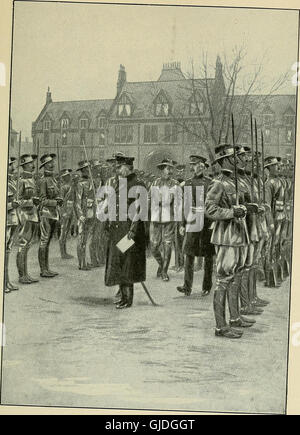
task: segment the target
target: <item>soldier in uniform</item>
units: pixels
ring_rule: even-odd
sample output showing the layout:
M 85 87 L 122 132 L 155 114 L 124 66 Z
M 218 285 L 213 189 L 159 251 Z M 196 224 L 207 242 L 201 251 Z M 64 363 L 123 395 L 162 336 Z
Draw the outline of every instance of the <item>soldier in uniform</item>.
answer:
M 169 281 L 168 269 L 169 267 L 172 251 L 172 246 L 175 239 L 175 231 L 177 222 L 174 218 L 174 214 L 178 205 L 177 196 L 177 188 L 179 185 L 178 181 L 173 178 L 174 162 L 169 159 L 165 159 L 156 166 L 161 170 L 162 175 L 153 182 L 150 189 L 151 203 L 152 201 L 153 192 L 152 188 L 162 189 L 158 199 L 155 204 L 155 209 L 151 206 L 150 240 L 152 254 L 158 264 L 157 277 L 161 277 L 163 281 Z
M 27 267 L 27 261 L 28 253 L 38 229 L 38 211 L 37 206 L 39 205 L 40 201 L 37 195 L 37 185 L 33 173 L 35 169 L 35 160 L 37 159 L 37 155 L 22 154 L 19 164 L 22 169 L 19 185 L 18 198 L 19 205 L 18 214 L 20 224 L 18 248 L 17 259 L 16 258 L 19 277 L 19 282 L 22 284 L 31 284 L 39 281 L 29 275 Z
M 215 252 L 214 246 L 210 242 L 211 233 L 210 228 L 211 222 L 208 218 L 204 217 L 204 225 L 201 230 L 192 232 L 186 231 L 186 225 L 181 228 L 180 230 L 183 235 L 185 231 L 184 249 L 185 257 L 184 282 L 183 286 L 177 287 L 178 291 L 188 296 L 190 295 L 192 291 L 195 257 L 205 257 L 204 268 L 204 273 L 202 287 L 202 295 L 204 296 L 210 293 L 212 285 L 213 259 Z M 191 168 L 194 174 L 194 176 L 186 181 L 184 186 L 192 186 L 192 200 L 191 207 L 196 207 L 196 196 L 199 191 L 197 193 L 197 188 L 201 187 L 203 190 L 203 199 L 205 200 L 208 188 L 212 180 L 204 175 L 206 158 L 198 155 L 191 155 L 189 159 Z M 202 212 L 204 214 L 204 206 Z
M 71 259 L 74 257 L 67 253 L 67 249 L 66 246 L 67 240 L 74 214 L 75 190 L 74 184 L 72 180 L 72 169 L 63 169 L 60 173 L 60 178 L 62 182 L 61 187 L 61 193 L 63 201 L 63 204 L 60 209 L 60 218 L 61 228 L 59 240 L 60 251 L 62 259 Z
M 19 223 L 17 213 L 18 203 L 16 199 L 17 187 L 15 176 L 15 166 L 16 158 L 10 156 L 8 167 L 8 182 L 7 193 L 8 197 L 7 202 L 7 211 L 6 234 L 6 247 L 5 270 L 5 286 L 4 290 L 6 294 L 12 291 L 17 291 L 18 287 L 10 282 L 9 275 L 9 259 L 17 228 Z
M 54 176 L 54 170 L 55 166 L 54 159 L 56 158 L 56 154 L 50 154 L 46 153 L 40 159 L 40 168 L 43 172 L 40 182 L 40 230 L 41 232 L 38 256 L 40 268 L 40 276 L 44 278 L 52 278 L 59 273 L 50 270 L 49 265 L 49 251 L 50 243 L 54 233 L 57 223 L 59 220 L 59 215 L 58 208 L 63 204 L 63 200 L 60 195 L 60 190 L 57 182 Z
M 135 198 L 128 198 L 128 191 L 132 188 L 139 186 L 145 187 L 144 183 L 138 179 L 133 170 L 133 165 L 134 157 L 129 157 L 117 156 L 116 159 L 117 170 L 120 177 L 116 176 L 108 180 L 106 185 L 114 188 L 116 195 L 116 220 L 107 222 L 108 239 L 105 276 L 105 286 L 112 286 L 119 285 L 119 290 L 120 298 L 116 306 L 117 309 L 130 308 L 133 302 L 134 283 L 146 281 L 146 243 L 144 223 L 140 220 L 136 220 L 131 216 L 127 215 L 127 220 L 119 219 L 119 200 L 122 195 L 127 201 L 127 211 Z M 126 235 L 135 242 L 126 252 L 122 253 L 116 245 Z M 127 188 L 119 183 L 121 178 L 127 178 Z
M 270 287 L 282 284 L 281 283 L 281 271 L 279 271 L 280 266 L 279 262 L 280 250 L 280 235 L 283 222 L 285 218 L 284 207 L 284 190 L 281 182 L 278 176 L 278 158 L 271 156 L 265 158 L 265 164 L 264 164 L 267 174 L 267 179 L 265 184 L 266 194 L 266 202 L 270 210 L 269 217 L 269 225 L 271 236 L 267 246 L 266 263 L 266 285 Z M 276 282 L 270 282 L 270 273 L 274 269 Z
M 95 217 L 94 225 L 92 232 L 92 240 L 90 246 L 90 251 L 91 265 L 94 269 L 94 267 L 99 267 L 105 263 L 105 241 L 103 227 L 103 223 L 101 222 Z M 98 160 L 94 160 L 96 161 L 91 162 L 91 168 L 93 179 L 95 189 L 96 194 L 98 190 L 103 184 L 102 171 L 102 163 Z
M 184 263 L 183 244 L 184 236 L 181 235 L 180 232 L 181 223 L 177 223 L 175 230 L 175 240 L 174 244 L 175 260 L 175 266 L 170 269 L 173 270 L 177 270 L 175 271 L 180 272 L 182 271 L 184 267 Z M 176 173 L 176 179 L 180 185 L 181 186 L 183 186 L 185 182 L 185 173 L 186 165 L 182 164 L 180 164 L 176 166 L 177 175 Z
M 249 236 L 245 218 L 247 214 L 246 204 L 243 191 L 237 190 L 238 198 L 236 198 L 236 180 L 234 174 L 235 170 L 234 161 L 234 148 L 228 144 L 222 144 L 216 148 L 215 152 L 216 156 L 215 159 L 221 167 L 222 172 L 220 176 L 212 181 L 207 193 L 205 204 L 206 211 L 206 216 L 213 220 L 213 226 L 211 239 L 211 243 L 215 245 L 216 253 L 216 285 L 214 295 L 214 311 L 216 323 L 215 335 L 217 336 L 236 339 L 242 336 L 242 331 L 234 328 L 251 327 L 254 321 L 241 316 L 239 310 L 239 302 L 238 293 L 240 285 L 241 273 L 244 267 L 247 255 L 247 246 L 249 243 Z M 228 300 L 230 316 L 229 326 L 227 325 L 225 313 L 226 303 L 226 296 Z
M 89 162 L 85 161 L 79 162 L 77 171 L 81 171 L 81 178 L 78 184 L 76 195 L 75 208 L 78 221 L 79 230 L 79 234 L 77 248 L 77 253 L 79 266 L 79 270 L 90 271 L 91 267 L 86 260 L 86 251 L 87 243 L 91 244 L 91 239 L 95 222 L 96 211 L 95 194 L 94 186 L 90 176 Z M 89 250 L 90 252 L 90 245 Z

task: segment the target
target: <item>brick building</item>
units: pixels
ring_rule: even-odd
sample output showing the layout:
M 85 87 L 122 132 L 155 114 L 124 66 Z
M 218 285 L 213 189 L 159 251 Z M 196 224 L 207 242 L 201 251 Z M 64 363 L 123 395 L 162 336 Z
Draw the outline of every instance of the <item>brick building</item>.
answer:
M 118 150 L 135 157 L 136 167 L 149 172 L 155 172 L 157 162 L 166 157 L 172 158 L 178 162 L 187 162 L 190 153 L 201 153 L 207 156 L 207 151 L 201 139 L 201 125 L 199 117 L 208 125 L 210 120 L 211 106 L 217 110 L 220 101 L 226 94 L 221 61 L 218 56 L 214 77 L 205 79 L 191 79 L 184 76 L 178 62 L 164 64 L 159 78 L 155 81 L 139 82 L 128 82 L 125 67 L 121 64 L 114 99 L 53 102 L 49 88 L 46 97 L 46 103 L 37 119 L 32 125 L 33 146 L 35 150 L 39 149 L 40 155 L 45 152 L 55 152 L 59 143 L 62 167 L 76 167 L 78 161 L 85 158 L 82 142 L 86 145 L 88 158 L 106 158 Z M 266 155 L 270 154 L 293 157 L 295 145 L 295 128 L 296 98 L 292 95 L 276 95 L 272 96 L 252 95 L 248 98 L 240 95 L 234 97 L 233 111 L 240 127 L 237 143 L 250 144 L 249 119 L 250 110 L 257 119 L 259 129 L 263 128 L 266 146 Z M 205 95 L 209 95 L 209 103 Z

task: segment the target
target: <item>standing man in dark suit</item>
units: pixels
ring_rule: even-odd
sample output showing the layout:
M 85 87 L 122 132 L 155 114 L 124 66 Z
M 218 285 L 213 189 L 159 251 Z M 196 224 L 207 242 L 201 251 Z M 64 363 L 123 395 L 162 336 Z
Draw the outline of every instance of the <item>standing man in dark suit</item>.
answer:
M 128 212 L 130 207 L 134 202 L 135 198 L 128 198 L 128 191 L 132 188 L 143 187 L 146 191 L 144 183 L 138 179 L 133 169 L 133 157 L 116 156 L 116 165 L 119 176 L 116 176 L 108 180 L 106 184 L 114 189 L 116 196 L 116 220 L 107 221 L 107 229 L 108 235 L 105 278 L 105 286 L 119 286 L 120 298 L 119 302 L 116 306 L 117 310 L 131 307 L 133 302 L 134 287 L 134 283 L 143 282 L 146 278 L 146 242 L 144 222 L 140 220 L 135 220 Z M 118 242 L 127 235 L 128 239 L 134 241 L 134 245 L 129 248 L 126 252 L 122 253 L 117 246 Z M 120 213 L 120 198 L 127 203 L 127 220 Z M 126 180 L 127 185 L 125 186 L 122 180 Z M 147 194 L 145 206 L 147 207 Z
M 184 282 L 183 286 L 177 287 L 178 291 L 188 296 L 191 294 L 192 290 L 194 271 L 194 263 L 195 257 L 204 257 L 204 273 L 202 287 L 202 295 L 204 296 L 210 293 L 212 286 L 213 258 L 215 251 L 214 246 L 210 243 L 211 233 L 210 228 L 211 222 L 208 218 L 204 217 L 204 226 L 200 231 L 192 232 L 187 231 L 187 225 L 189 222 L 185 221 L 185 226 L 181 226 L 180 233 L 185 234 L 184 247 L 185 260 L 184 277 Z M 197 203 L 196 200 L 196 195 L 201 192 L 199 188 L 202 188 L 203 194 L 203 209 L 202 213 L 204 213 L 204 203 L 208 187 L 212 180 L 204 175 L 206 158 L 198 155 L 190 155 L 190 165 L 193 172 L 194 176 L 186 181 L 184 187 L 190 186 L 192 189 L 192 202 L 188 207 L 195 207 Z

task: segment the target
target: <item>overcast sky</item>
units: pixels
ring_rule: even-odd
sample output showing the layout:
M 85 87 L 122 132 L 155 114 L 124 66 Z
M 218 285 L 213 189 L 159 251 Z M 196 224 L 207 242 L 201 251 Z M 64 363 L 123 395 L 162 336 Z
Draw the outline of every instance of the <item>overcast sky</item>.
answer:
M 16 130 L 22 130 L 23 137 L 31 137 L 31 123 L 37 117 L 45 102 L 47 87 L 50 85 L 53 101 L 107 98 L 115 97 L 119 64 L 125 65 L 128 81 L 139 81 L 158 80 L 163 63 L 171 61 L 180 61 L 184 73 L 190 71 L 190 62 L 193 58 L 196 65 L 200 60 L 203 51 L 208 52 L 210 63 L 214 63 L 217 55 L 226 52 L 229 57 L 234 46 L 240 46 L 243 41 L 247 48 L 247 63 L 250 69 L 265 53 L 264 82 L 270 83 L 283 72 L 290 70 L 292 76 L 296 73 L 290 69 L 297 60 L 297 48 L 298 15 L 296 11 L 276 11 L 236 9 L 104 5 L 15 2 L 12 97 L 12 111 L 13 125 Z M 295 89 L 289 81 L 278 93 L 295 93 Z

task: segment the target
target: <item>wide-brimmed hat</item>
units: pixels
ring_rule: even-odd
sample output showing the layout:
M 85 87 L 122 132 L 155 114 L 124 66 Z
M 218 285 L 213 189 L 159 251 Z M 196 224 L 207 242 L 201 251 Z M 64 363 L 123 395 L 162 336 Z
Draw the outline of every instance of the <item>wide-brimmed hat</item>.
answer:
M 78 162 L 78 168 L 75 170 L 78 171 L 85 168 L 90 166 L 90 163 L 89 162 L 84 160 L 85 161 L 82 161 Z
M 180 171 L 184 171 L 186 167 L 186 165 L 184 164 L 178 164 L 176 167 L 177 170 Z
M 72 169 L 62 169 L 60 172 L 60 177 L 64 177 L 71 174 L 72 173 Z
M 40 160 L 41 164 L 40 162 L 40 168 L 41 168 L 46 164 L 50 162 L 55 158 L 56 158 L 56 154 L 52 153 L 47 153 L 42 156 L 41 156 Z
M 14 163 L 17 159 L 14 157 L 9 157 L 9 160 L 8 164 L 10 165 Z
M 215 162 L 221 159 L 235 155 L 234 154 L 234 149 L 233 145 L 229 144 L 221 144 L 215 148 Z
M 275 165 L 279 163 L 277 158 L 273 156 L 268 156 L 270 157 L 266 157 L 264 161 L 264 166 L 265 168 L 270 166 Z
M 157 164 L 157 168 L 162 169 L 167 166 L 170 167 L 174 168 L 175 164 L 174 166 L 174 160 L 170 159 L 163 159 L 161 163 Z
M 26 164 L 30 163 L 36 160 L 38 156 L 35 154 L 24 154 L 20 156 L 20 163 L 19 161 L 20 166 L 22 166 Z
M 113 153 L 112 157 L 114 158 L 121 157 L 126 157 L 124 153 L 120 151 L 115 151 L 117 152 Z
M 192 164 L 196 164 L 200 162 L 204 163 L 205 164 L 207 160 L 205 157 L 198 155 L 190 155 L 189 158 L 189 163 Z
M 239 155 L 251 153 L 251 148 L 247 146 L 239 146 L 237 149 L 237 155 Z

